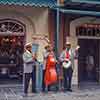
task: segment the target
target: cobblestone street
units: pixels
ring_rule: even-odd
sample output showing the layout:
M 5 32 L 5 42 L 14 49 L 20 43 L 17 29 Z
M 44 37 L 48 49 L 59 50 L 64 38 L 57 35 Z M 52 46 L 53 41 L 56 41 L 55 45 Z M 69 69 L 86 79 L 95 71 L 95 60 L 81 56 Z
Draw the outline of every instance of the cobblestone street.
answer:
M 100 86 L 96 87 L 88 88 L 81 89 L 73 88 L 73 92 L 65 92 L 67 93 L 61 92 L 55 92 L 57 93 L 53 92 L 52 92 L 47 93 L 49 94 L 45 93 L 29 94 L 27 97 L 23 97 L 23 91 L 22 86 L 16 85 L 18 86 L 15 85 L 11 86 L 0 86 L 0 100 L 67 100 L 65 99 L 70 100 L 100 100 Z

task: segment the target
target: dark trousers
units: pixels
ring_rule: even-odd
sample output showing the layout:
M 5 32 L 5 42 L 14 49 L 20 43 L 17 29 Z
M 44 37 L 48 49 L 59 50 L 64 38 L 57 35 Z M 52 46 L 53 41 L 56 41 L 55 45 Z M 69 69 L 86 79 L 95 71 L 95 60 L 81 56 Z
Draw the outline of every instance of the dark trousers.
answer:
M 35 93 L 36 91 L 36 66 L 34 66 L 32 74 L 32 82 L 33 80 L 34 84 L 32 84 L 32 92 Z
M 64 90 L 72 89 L 71 88 L 72 75 L 73 72 L 72 67 L 69 68 L 63 68 L 63 72 L 64 82 Z
M 31 77 L 32 79 L 32 92 L 36 92 L 36 72 L 35 67 L 32 73 L 24 73 L 24 93 L 27 93 L 28 91 L 29 84 Z
M 43 70 L 43 74 L 42 85 L 42 91 L 44 92 L 46 87 L 45 84 L 44 80 L 45 76 L 45 74 L 46 70 Z M 48 91 L 50 91 L 50 84 L 47 88 Z
M 45 91 L 45 81 L 44 83 L 45 71 L 47 70 L 43 70 L 43 74 L 42 83 L 42 91 Z

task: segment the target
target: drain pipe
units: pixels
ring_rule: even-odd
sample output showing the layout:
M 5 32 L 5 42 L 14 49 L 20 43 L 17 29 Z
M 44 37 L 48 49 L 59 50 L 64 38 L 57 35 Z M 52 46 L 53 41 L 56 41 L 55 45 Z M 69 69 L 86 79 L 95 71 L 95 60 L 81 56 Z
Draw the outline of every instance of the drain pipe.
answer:
M 59 54 L 58 56 L 59 43 L 59 38 L 60 26 L 60 13 L 59 8 L 60 4 L 60 0 L 57 0 L 57 8 L 56 12 L 57 10 L 56 14 L 57 12 L 56 17 L 56 56 L 58 59 Z

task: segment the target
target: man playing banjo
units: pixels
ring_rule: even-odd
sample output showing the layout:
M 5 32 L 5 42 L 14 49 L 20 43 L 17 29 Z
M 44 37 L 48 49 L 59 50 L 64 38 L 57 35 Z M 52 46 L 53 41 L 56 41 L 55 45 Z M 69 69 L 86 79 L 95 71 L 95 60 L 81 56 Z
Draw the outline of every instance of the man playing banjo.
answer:
M 63 70 L 63 74 L 64 84 L 63 83 L 64 87 L 63 85 L 65 93 L 66 91 L 70 91 L 71 92 L 72 91 L 71 86 L 72 75 L 74 66 L 73 67 L 74 63 L 74 59 L 76 55 L 76 51 L 78 51 L 79 47 L 78 45 L 74 51 L 71 47 L 71 43 L 70 42 L 66 42 L 66 47 L 62 52 L 60 56 L 60 60 L 62 63 Z

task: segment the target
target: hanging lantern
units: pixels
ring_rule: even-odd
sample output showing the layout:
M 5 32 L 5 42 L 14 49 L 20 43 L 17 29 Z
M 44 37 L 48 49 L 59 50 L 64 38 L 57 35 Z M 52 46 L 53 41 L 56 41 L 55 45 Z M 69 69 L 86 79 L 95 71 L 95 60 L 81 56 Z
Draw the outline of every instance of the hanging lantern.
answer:
M 87 28 L 89 26 L 87 24 L 83 24 L 85 25 L 83 26 Z
M 99 25 L 95 25 L 95 28 L 99 27 L 97 26 Z
M 92 27 L 95 25 L 91 24 L 89 26 L 90 28 L 94 28 Z
M 9 42 L 9 38 L 8 38 L 4 40 L 6 41 L 4 42 Z
M 12 40 L 15 44 L 16 41 L 16 38 L 14 36 Z

